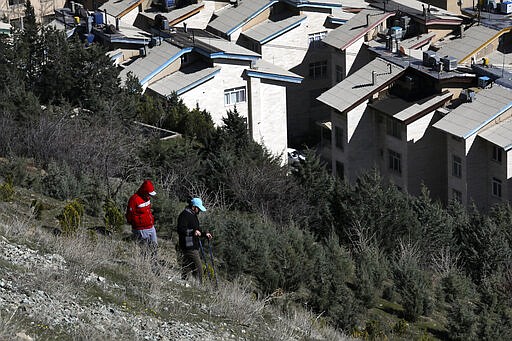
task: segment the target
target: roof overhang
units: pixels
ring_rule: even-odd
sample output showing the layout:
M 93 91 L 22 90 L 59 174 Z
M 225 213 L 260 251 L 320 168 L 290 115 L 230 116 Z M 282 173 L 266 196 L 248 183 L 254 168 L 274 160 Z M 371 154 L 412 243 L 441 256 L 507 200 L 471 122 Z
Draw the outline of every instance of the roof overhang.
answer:
M 510 102 L 490 117 L 475 128 L 464 135 L 462 138 L 466 139 L 478 133 L 478 131 L 485 127 L 487 125 L 496 119 L 505 112 L 512 108 L 512 102 Z
M 242 27 L 256 17 L 267 9 L 271 7 L 275 4 L 279 2 L 279 0 L 273 0 L 266 3 L 266 4 L 251 15 L 246 18 L 240 23 L 231 29 L 226 32 L 226 35 L 230 36 L 232 34 L 237 30 Z
M 253 77 L 263 79 L 267 79 L 277 81 L 293 83 L 299 84 L 302 82 L 303 78 L 301 77 L 297 77 L 281 75 L 277 74 L 267 73 L 259 71 L 251 70 L 246 70 L 245 74 L 249 77 Z
M 305 21 L 306 19 L 306 17 L 305 17 L 279 31 L 274 33 L 260 41 L 260 44 L 264 44 L 287 32 L 301 25 L 301 23 Z
M 373 29 L 389 18 L 395 15 L 395 12 L 388 12 L 390 13 L 383 14 L 383 15 L 379 20 L 365 28 L 366 29 L 362 30 L 353 37 L 344 45 L 339 48 L 340 50 L 344 50 L 346 49 L 355 42 L 362 37 L 372 29 Z
M 143 86 L 147 83 L 154 77 L 180 57 L 185 54 L 190 53 L 193 49 L 192 47 L 188 47 L 181 50 L 176 54 L 166 61 L 165 63 L 161 65 L 141 80 L 138 82 Z
M 310 8 L 340 8 L 342 7 L 341 0 L 340 3 L 330 3 L 318 1 L 318 2 L 303 1 L 283 0 L 281 1 L 297 8 L 309 7 Z
M 186 86 L 180 89 L 176 90 L 176 94 L 179 95 L 180 95 L 204 83 L 215 77 L 219 72 L 220 74 L 220 70 L 216 70 L 210 74 Z

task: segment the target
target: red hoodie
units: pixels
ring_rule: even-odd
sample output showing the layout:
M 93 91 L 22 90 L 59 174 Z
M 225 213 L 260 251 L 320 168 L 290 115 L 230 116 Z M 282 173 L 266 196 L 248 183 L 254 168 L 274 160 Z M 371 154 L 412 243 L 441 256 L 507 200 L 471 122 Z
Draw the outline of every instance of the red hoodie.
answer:
M 154 218 L 151 211 L 151 205 L 150 196 L 155 195 L 153 183 L 149 180 L 145 180 L 137 192 L 130 197 L 127 208 L 126 215 L 127 222 L 132 226 L 132 229 L 138 230 L 151 229 L 154 225 Z

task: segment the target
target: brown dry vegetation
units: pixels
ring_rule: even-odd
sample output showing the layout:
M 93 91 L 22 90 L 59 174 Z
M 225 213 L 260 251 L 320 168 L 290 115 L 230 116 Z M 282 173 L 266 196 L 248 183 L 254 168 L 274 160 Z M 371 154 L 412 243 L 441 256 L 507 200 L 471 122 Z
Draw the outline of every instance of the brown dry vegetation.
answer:
M 283 316 L 270 303 L 273 298 L 256 299 L 250 291 L 251 284 L 243 281 L 228 282 L 221 279 L 218 288 L 208 283 L 202 286 L 193 281 L 187 282 L 180 280 L 173 243 L 170 239 L 160 238 L 159 257 L 159 271 L 155 273 L 136 244 L 122 239 L 127 233 L 109 237 L 89 232 L 85 226 L 95 224 L 94 218 L 85 217 L 79 233 L 73 236 L 55 236 L 50 229 L 41 226 L 52 226 L 50 211 L 58 211 L 64 203 L 44 197 L 38 197 L 48 208 L 42 221 L 31 216 L 29 199 L 35 195 L 24 189 L 17 189 L 14 201 L 0 203 L 0 287 L 4 301 L 0 310 L 0 339 L 22 339 L 26 336 L 36 339 L 73 339 L 88 340 L 111 339 L 133 340 L 147 337 L 152 340 L 189 339 L 302 340 L 344 340 L 345 336 L 322 323 L 322 318 L 302 310 L 294 310 Z

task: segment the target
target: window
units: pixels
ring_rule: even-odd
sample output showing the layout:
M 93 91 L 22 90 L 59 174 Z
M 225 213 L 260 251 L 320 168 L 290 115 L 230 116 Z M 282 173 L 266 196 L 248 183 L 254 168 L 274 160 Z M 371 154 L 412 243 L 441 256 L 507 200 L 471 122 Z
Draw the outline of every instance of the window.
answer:
M 321 62 L 317 62 L 311 63 L 309 65 L 309 75 L 311 79 L 325 79 L 327 75 L 327 61 L 319 61 Z
M 344 77 L 344 74 L 342 66 L 336 65 L 335 69 L 336 73 L 335 78 L 336 76 L 336 83 L 338 83 L 342 81 Z
M 386 124 L 387 134 L 397 138 L 400 139 L 401 139 L 401 129 L 400 122 L 392 118 L 388 117 L 386 121 Z
M 492 160 L 496 161 L 500 163 L 502 162 L 502 149 L 500 147 L 496 146 L 495 146 L 493 148 L 493 153 Z
M 389 169 L 400 174 L 401 174 L 401 154 L 396 152 L 392 150 L 388 150 L 389 160 Z
M 308 35 L 309 46 L 313 48 L 317 48 L 322 46 L 321 43 L 322 45 L 321 41 L 325 38 L 327 32 L 326 31 L 322 31 L 324 32 L 320 32 L 311 34 Z
M 459 191 L 455 189 L 452 189 L 452 199 L 459 202 L 462 202 L 462 193 Z
M 340 149 L 342 150 L 344 149 L 343 136 L 343 129 L 337 126 L 335 126 L 335 146 Z
M 496 178 L 493 178 L 492 181 L 492 194 L 497 197 L 502 197 L 502 181 Z
M 456 177 L 461 178 L 462 174 L 462 161 L 460 157 L 455 155 L 453 155 L 452 160 L 452 175 Z
M 244 102 L 246 101 L 246 91 L 245 87 L 237 87 L 239 88 L 235 88 L 224 90 L 224 101 L 225 105 L 233 105 L 237 103 Z
M 336 161 L 336 174 L 339 178 L 343 180 L 344 178 L 344 164 L 342 162 Z

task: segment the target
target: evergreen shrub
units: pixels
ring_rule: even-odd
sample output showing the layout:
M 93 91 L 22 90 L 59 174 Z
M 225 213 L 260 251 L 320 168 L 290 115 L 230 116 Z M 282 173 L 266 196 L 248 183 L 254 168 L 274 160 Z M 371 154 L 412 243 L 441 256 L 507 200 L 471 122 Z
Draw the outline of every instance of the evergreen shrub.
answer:
M 125 218 L 123 214 L 115 202 L 111 199 L 106 199 L 103 206 L 104 214 L 104 221 L 107 231 L 111 231 L 118 232 L 122 231 L 122 228 L 125 223 Z
M 65 163 L 58 163 L 54 161 L 49 163 L 47 170 L 47 175 L 43 179 L 43 190 L 44 194 L 57 199 L 62 200 L 78 196 L 79 192 L 79 182 L 71 170 L 71 168 Z
M 14 197 L 15 191 L 13 183 L 12 176 L 8 176 L 6 181 L 2 184 L 0 184 L 0 200 L 3 201 L 12 201 Z
M 402 299 L 402 305 L 404 308 L 404 316 L 407 321 L 416 321 L 422 315 L 428 313 L 431 307 L 429 307 L 430 301 L 430 279 L 426 270 L 422 268 L 421 253 L 417 246 L 409 243 L 401 242 L 399 250 L 393 263 L 393 277 L 396 288 Z
M 61 212 L 57 217 L 61 228 L 62 233 L 66 235 L 71 235 L 75 234 L 78 230 L 81 224 L 84 212 L 84 207 L 78 198 L 68 202 L 63 208 Z

